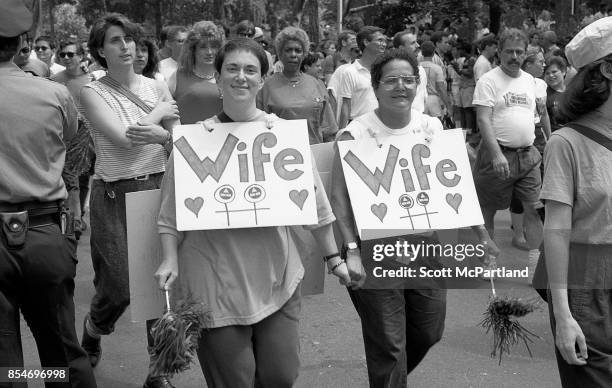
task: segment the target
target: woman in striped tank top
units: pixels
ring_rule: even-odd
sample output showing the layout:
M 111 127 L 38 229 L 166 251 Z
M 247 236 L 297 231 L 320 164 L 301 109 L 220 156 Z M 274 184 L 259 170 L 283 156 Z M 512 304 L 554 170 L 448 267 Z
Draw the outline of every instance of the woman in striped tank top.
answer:
M 110 14 L 96 21 L 92 27 L 88 44 L 93 56 L 107 71 L 107 76 L 86 85 L 81 92 L 81 101 L 90 124 L 97 158 L 95 164 L 90 204 L 91 230 L 91 254 L 95 275 L 94 282 L 96 293 L 92 300 L 89 313 L 85 318 L 82 345 L 89 355 L 92 366 L 97 364 L 101 355 L 100 336 L 110 334 L 114 329 L 115 323 L 129 305 L 129 293 L 125 203 L 125 193 L 159 188 L 165 168 L 166 156 L 164 145 L 171 140 L 171 129 L 178 121 L 178 110 L 164 82 L 135 74 L 133 66 L 136 55 L 136 44 L 141 32 L 139 27 L 120 14 Z M 165 376 L 148 376 L 144 387 L 172 387 Z M 147 105 L 155 108 L 148 114 L 133 101 L 137 99 L 127 97 L 131 92 Z M 148 329 L 152 322 L 147 322 Z

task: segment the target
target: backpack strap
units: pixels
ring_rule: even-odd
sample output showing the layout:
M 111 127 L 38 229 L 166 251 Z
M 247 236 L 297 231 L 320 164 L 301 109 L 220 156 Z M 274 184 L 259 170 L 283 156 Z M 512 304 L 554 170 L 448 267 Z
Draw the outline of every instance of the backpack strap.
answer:
M 150 113 L 153 109 L 139 97 L 134 93 L 130 90 L 126 88 L 114 79 L 107 75 L 97 80 L 105 85 L 113 89 L 127 98 L 141 109 L 146 113 Z
M 571 128 L 582 135 L 590 139 L 611 151 L 612 151 L 612 140 L 604 135 L 590 128 L 580 124 L 572 122 L 566 125 L 566 126 Z

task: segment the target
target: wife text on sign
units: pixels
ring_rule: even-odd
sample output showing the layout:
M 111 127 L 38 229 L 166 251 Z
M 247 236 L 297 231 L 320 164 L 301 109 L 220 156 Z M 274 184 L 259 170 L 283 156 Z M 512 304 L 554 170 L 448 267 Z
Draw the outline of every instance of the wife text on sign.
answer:
M 177 127 L 174 132 L 174 154 L 177 225 L 180 230 L 191 230 L 313 224 L 317 222 L 311 157 L 305 120 L 278 120 L 270 130 L 261 122 L 213 124 L 213 131 L 208 131 L 198 124 Z
M 436 135 L 432 144 L 425 144 L 413 135 L 392 136 L 379 139 L 380 148 L 374 138 L 359 140 L 339 142 L 339 148 L 344 174 L 357 224 L 363 239 L 413 233 L 418 230 L 447 229 L 482 224 L 482 217 L 475 190 L 461 130 L 449 130 Z

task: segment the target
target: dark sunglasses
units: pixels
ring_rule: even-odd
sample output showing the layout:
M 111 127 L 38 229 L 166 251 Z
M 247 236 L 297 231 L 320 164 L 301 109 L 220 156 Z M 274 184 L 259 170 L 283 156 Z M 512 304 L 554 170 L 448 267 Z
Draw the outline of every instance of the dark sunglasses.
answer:
M 29 54 L 31 50 L 30 51 L 30 47 L 26 46 L 20 49 L 20 53 L 23 55 Z
M 37 51 L 46 51 L 51 47 L 43 46 L 35 46 L 34 50 Z
M 72 52 L 62 52 L 58 54 L 61 59 L 68 57 L 66 58 L 73 58 L 76 54 Z

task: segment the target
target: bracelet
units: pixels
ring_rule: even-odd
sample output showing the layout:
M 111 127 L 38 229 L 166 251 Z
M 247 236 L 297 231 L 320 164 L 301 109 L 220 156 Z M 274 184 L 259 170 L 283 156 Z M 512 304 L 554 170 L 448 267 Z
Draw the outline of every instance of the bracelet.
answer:
M 339 256 L 340 256 L 340 253 L 338 252 L 336 252 L 330 255 L 324 256 L 324 259 L 323 257 L 324 262 L 326 262 L 332 258 Z
M 330 269 L 329 268 L 328 274 L 333 274 L 333 271 L 338 268 L 338 267 L 344 263 L 346 262 L 344 261 L 346 260 L 342 259 L 337 263 Z

